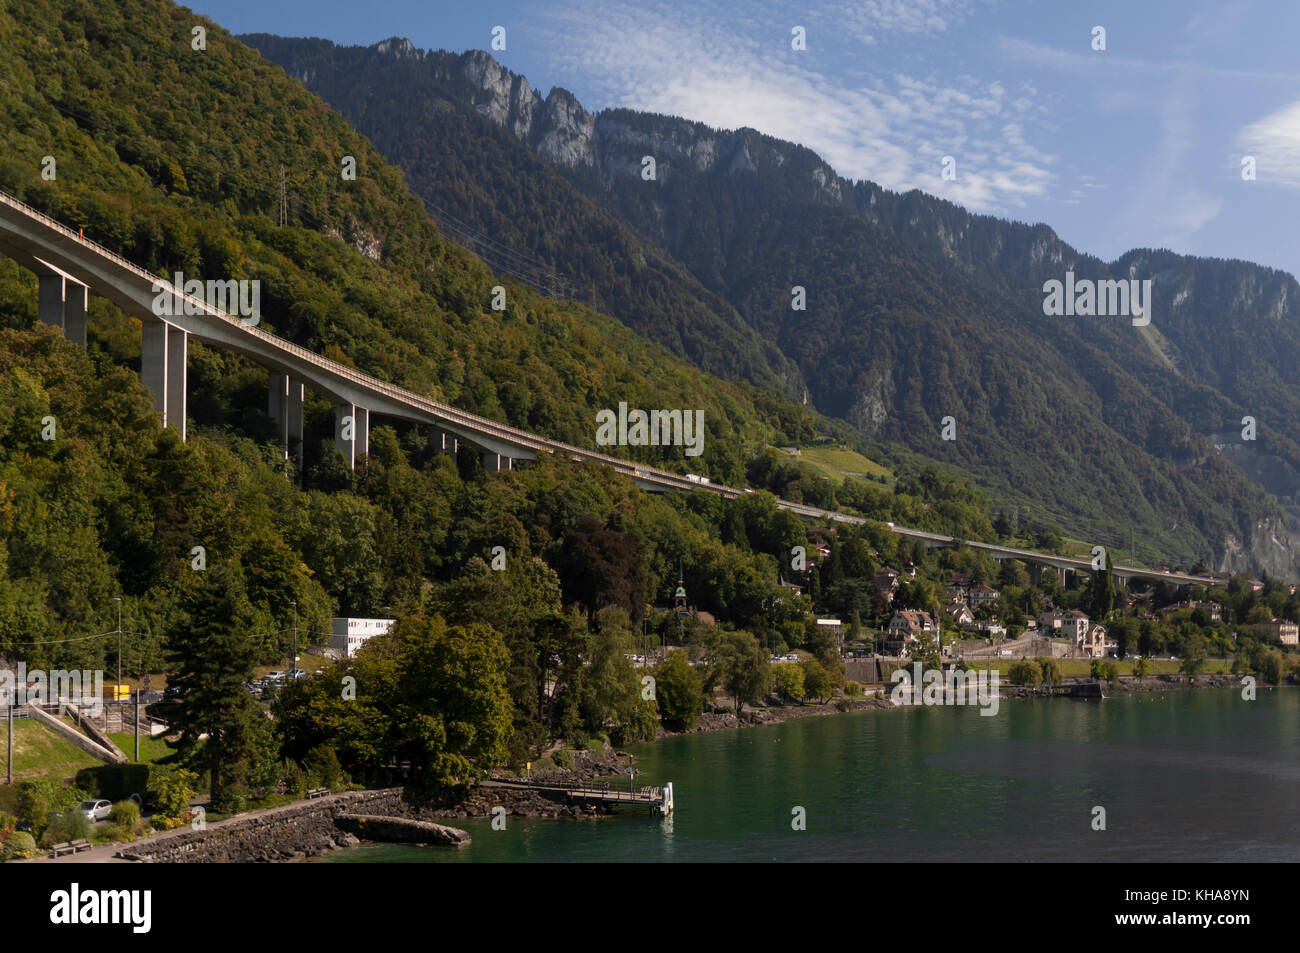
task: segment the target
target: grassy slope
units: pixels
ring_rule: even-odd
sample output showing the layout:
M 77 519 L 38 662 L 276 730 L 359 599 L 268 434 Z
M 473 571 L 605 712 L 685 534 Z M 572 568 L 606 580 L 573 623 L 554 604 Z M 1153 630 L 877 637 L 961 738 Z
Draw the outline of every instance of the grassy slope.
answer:
M 838 484 L 847 476 L 859 476 L 892 478 L 893 474 L 891 470 L 869 459 L 855 451 L 839 447 L 816 446 L 802 449 L 797 459 Z
M 69 778 L 75 775 L 82 768 L 99 766 L 101 762 L 54 733 L 49 728 L 30 719 L 19 719 L 14 721 L 14 780 L 41 777 Z M 8 730 L 0 725 L 0 733 Z

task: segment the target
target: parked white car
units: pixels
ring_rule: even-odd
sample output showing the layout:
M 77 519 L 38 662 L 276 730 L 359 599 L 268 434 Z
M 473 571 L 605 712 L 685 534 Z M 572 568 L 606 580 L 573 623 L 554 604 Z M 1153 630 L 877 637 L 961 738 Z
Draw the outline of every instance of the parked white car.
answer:
M 103 799 L 97 800 L 87 800 L 82 802 L 79 809 L 86 817 L 89 821 L 94 822 L 107 819 L 110 814 L 112 806 L 110 801 Z

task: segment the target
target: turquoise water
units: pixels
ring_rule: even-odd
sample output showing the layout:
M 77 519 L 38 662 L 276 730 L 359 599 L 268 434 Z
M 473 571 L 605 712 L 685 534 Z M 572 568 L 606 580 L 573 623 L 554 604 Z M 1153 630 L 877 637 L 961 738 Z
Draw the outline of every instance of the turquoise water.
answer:
M 669 820 L 631 809 L 601 820 L 549 820 L 508 817 L 506 831 L 493 831 L 488 818 L 453 822 L 472 833 L 473 843 L 461 851 L 373 844 L 329 856 L 329 862 L 616 861 L 1283 861 L 1300 860 L 1300 690 L 1262 688 L 1256 701 L 1243 701 L 1238 690 L 1206 690 L 1127 696 L 1092 702 L 1053 699 L 1004 701 L 995 717 L 980 716 L 978 708 L 914 708 L 792 720 L 781 724 L 674 738 L 634 748 L 643 785 L 674 781 L 677 810 Z M 1106 830 L 1093 830 L 1094 807 L 1104 807 Z M 806 830 L 791 829 L 796 806 L 806 813 Z

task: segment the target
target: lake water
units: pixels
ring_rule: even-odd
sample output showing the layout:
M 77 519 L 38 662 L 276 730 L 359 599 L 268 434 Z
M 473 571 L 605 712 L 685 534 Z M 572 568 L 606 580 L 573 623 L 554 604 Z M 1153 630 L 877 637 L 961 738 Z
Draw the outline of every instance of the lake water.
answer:
M 371 844 L 330 855 L 329 862 L 625 861 L 1296 861 L 1300 853 L 1300 690 L 1260 688 L 1256 701 L 1244 701 L 1239 690 L 1204 690 L 1130 695 L 1090 702 L 1059 699 L 1005 700 L 994 717 L 980 716 L 978 708 L 922 707 L 800 719 L 774 725 L 679 737 L 633 748 L 641 772 L 637 785 L 674 781 L 677 811 L 669 820 L 629 808 L 601 820 L 551 820 L 508 817 L 505 831 L 493 831 L 488 818 L 452 822 L 472 833 L 473 844 L 460 850 Z M 806 830 L 792 830 L 796 807 L 806 813 Z M 1105 830 L 1093 830 L 1095 807 L 1105 809 Z

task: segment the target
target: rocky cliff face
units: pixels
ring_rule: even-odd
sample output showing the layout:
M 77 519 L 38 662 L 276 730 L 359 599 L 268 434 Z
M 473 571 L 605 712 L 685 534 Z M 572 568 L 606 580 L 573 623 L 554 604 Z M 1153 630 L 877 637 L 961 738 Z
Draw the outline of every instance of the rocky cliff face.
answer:
M 1243 572 L 1253 574 L 1263 573 L 1287 581 L 1296 581 L 1296 554 L 1300 549 L 1300 540 L 1295 531 L 1280 518 L 1268 518 L 1258 522 L 1249 540 L 1243 540 L 1231 534 L 1225 540 L 1214 571 L 1233 573 Z
M 657 163 L 656 177 L 661 181 L 682 164 L 698 173 L 736 175 L 783 167 L 797 152 L 812 160 L 803 171 L 807 198 L 843 203 L 853 187 L 828 165 L 806 149 L 762 135 L 750 129 L 719 132 L 701 124 L 668 117 L 652 117 L 626 110 L 609 110 L 596 115 L 586 110 L 570 92 L 557 86 L 543 99 L 523 77 L 510 72 L 484 51 L 471 51 L 461 54 L 429 52 L 433 72 L 444 81 L 461 84 L 477 111 L 524 141 L 555 166 L 578 173 L 594 170 L 609 178 L 640 174 L 642 156 L 653 155 Z M 408 55 L 409 41 L 395 39 L 376 45 L 375 50 L 397 56 Z M 652 128 L 646 128 L 645 119 L 653 119 Z

